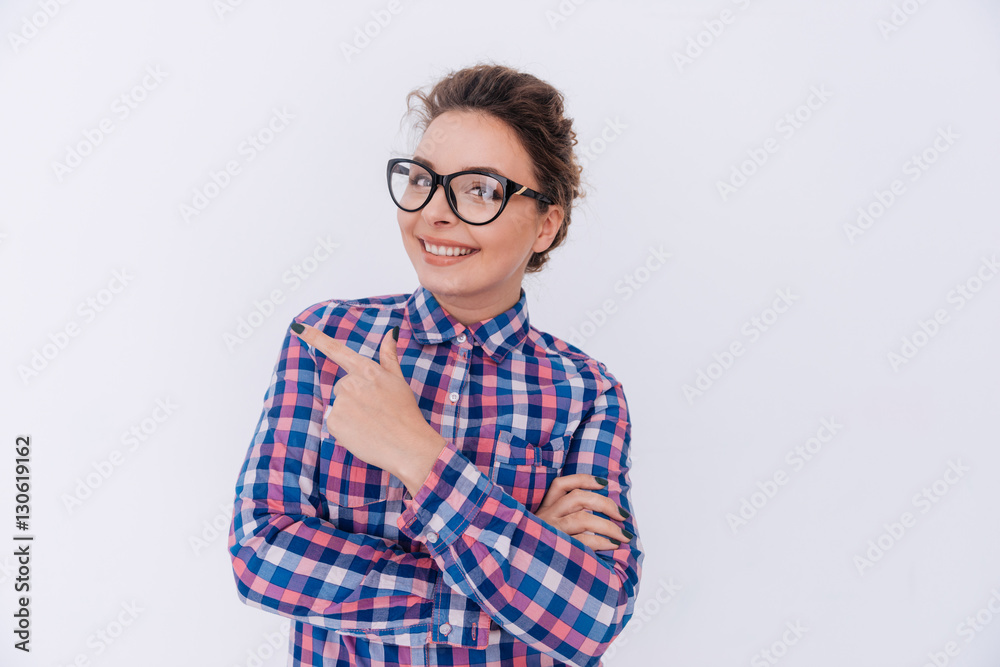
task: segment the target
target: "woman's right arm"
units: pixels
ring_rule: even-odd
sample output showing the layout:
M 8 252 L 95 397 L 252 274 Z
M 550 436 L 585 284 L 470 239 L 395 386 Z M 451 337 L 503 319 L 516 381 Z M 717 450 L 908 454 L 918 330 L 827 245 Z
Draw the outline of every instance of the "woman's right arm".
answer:
M 323 491 L 319 486 L 321 429 L 326 405 L 320 390 L 316 359 L 301 339 L 288 330 L 265 397 L 261 416 L 237 481 L 233 517 L 228 544 L 239 596 L 246 604 L 325 628 L 340 630 L 383 630 L 431 622 L 433 594 L 439 571 L 429 553 L 404 551 L 398 543 L 363 533 L 345 532 L 323 518 L 320 510 Z M 316 326 L 325 308 L 317 303 L 294 320 Z

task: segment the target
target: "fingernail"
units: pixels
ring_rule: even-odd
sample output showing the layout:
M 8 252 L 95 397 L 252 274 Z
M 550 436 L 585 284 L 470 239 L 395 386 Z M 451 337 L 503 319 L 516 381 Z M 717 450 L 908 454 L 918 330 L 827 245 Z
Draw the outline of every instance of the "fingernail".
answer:
M 616 545 L 614 546 L 620 546 L 621 544 L 621 542 L 613 538 L 609 538 L 612 543 Z
M 395 326 L 392 331 L 392 335 L 394 339 L 394 340 L 398 341 L 399 327 L 400 326 Z
M 305 329 L 302 324 L 297 322 L 293 322 L 290 327 L 292 331 L 298 334 L 302 334 Z
M 618 507 L 619 511 L 623 518 L 628 518 L 630 517 L 630 513 L 622 507 Z
M 600 477 L 596 477 L 595 475 L 595 480 L 600 484 L 603 486 L 607 486 L 608 482 L 607 479 Z
M 629 542 L 633 539 L 634 535 L 630 531 L 626 530 L 623 529 L 622 532 Z

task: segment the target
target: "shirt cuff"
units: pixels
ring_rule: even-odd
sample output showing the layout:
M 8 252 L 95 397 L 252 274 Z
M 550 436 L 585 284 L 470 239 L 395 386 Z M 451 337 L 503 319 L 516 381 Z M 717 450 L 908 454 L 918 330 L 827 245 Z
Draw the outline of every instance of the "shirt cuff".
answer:
M 494 487 L 490 479 L 484 474 L 448 440 L 435 462 L 424 484 L 413 498 L 403 498 L 404 510 L 397 519 L 398 528 L 412 540 L 424 542 L 431 554 L 438 554 L 446 550 L 465 530 L 477 516 Z

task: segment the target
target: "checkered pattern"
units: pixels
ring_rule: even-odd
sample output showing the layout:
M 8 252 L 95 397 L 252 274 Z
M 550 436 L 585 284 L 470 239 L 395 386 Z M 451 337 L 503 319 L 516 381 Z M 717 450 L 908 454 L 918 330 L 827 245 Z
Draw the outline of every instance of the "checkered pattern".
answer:
M 384 333 L 399 325 L 399 360 L 425 418 L 447 441 L 422 488 L 412 498 L 398 478 L 351 455 L 326 430 L 324 417 L 342 368 L 290 332 L 286 334 L 256 430 L 238 478 L 229 546 L 238 593 L 243 602 L 293 619 L 289 665 L 601 665 L 600 657 L 631 617 L 639 583 L 643 553 L 633 515 L 623 523 L 637 537 L 615 549 L 596 552 L 535 516 L 547 488 L 557 476 L 584 472 L 610 480 L 603 492 L 630 512 L 630 426 L 623 388 L 604 365 L 574 347 L 529 325 L 525 292 L 510 310 L 468 327 L 458 323 L 422 285 L 414 293 L 316 303 L 296 317 L 376 361 Z

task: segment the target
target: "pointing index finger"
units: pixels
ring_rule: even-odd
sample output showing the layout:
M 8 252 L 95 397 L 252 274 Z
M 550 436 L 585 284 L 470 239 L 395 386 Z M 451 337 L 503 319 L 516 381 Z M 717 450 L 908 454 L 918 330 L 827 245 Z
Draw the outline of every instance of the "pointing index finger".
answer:
M 290 327 L 293 332 L 310 345 L 320 351 L 349 373 L 359 370 L 360 366 L 366 358 L 347 347 L 344 343 L 328 336 L 318 329 L 312 326 L 294 322 Z

